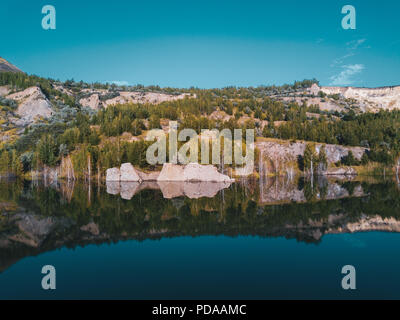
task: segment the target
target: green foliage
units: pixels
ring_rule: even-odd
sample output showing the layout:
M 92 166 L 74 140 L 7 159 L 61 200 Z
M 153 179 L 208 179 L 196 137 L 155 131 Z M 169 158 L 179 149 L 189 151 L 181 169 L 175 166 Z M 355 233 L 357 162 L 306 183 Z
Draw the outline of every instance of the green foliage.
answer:
M 341 162 L 344 165 L 350 166 L 355 165 L 359 165 L 360 163 L 354 156 L 352 151 L 350 150 L 346 156 L 342 157 Z
M 44 135 L 37 145 L 37 149 L 39 157 L 39 160 L 44 164 L 49 166 L 53 166 L 56 164 L 57 158 L 57 146 L 52 136 L 50 135 Z
M 3 150 L 0 157 L 0 173 L 3 174 L 7 174 L 10 170 L 10 156 L 8 151 L 4 149 Z

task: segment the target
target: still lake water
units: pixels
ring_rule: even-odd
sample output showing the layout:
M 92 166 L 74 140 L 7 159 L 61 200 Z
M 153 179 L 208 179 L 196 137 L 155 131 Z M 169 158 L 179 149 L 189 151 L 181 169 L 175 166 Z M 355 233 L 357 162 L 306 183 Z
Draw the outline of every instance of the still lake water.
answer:
M 243 181 L 230 185 L 210 183 L 184 183 L 110 184 L 106 186 L 71 184 L 46 185 L 42 182 L 0 181 L 0 299 L 62 299 L 66 298 L 85 299 L 201 299 L 338 298 L 342 299 L 363 298 L 400 298 L 400 189 L 395 182 L 372 179 L 356 181 L 318 179 L 312 182 L 303 180 L 291 181 L 279 178 L 262 181 Z M 355 266 L 357 273 L 357 290 L 346 290 L 341 289 L 341 267 L 349 264 Z M 45 291 L 41 287 L 43 265 L 54 265 L 57 275 L 57 290 Z

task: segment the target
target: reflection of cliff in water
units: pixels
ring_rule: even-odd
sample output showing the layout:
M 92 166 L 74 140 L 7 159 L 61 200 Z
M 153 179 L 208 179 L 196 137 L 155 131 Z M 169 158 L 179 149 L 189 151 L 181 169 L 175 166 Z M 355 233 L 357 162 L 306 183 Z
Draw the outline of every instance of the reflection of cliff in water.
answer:
M 73 247 L 132 239 L 139 240 L 183 236 L 218 235 L 234 236 L 245 235 L 292 238 L 311 243 L 318 243 L 325 234 L 379 230 L 377 231 L 400 232 L 400 204 L 399 191 L 392 182 L 367 182 L 328 180 L 308 181 L 304 180 L 292 181 L 281 179 L 268 179 L 262 183 L 256 180 L 244 180 L 226 187 L 216 185 L 214 189 L 207 184 L 178 184 L 161 186 L 156 183 L 121 186 L 118 195 L 109 194 L 105 187 L 76 183 L 45 187 L 40 183 L 20 182 L 0 183 L 0 270 L 4 270 L 21 258 L 64 247 Z

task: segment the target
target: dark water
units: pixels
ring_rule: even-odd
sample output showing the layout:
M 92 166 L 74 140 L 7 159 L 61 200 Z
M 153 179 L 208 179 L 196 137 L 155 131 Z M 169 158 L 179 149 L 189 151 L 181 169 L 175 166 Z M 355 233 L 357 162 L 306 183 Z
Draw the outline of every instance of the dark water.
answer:
M 400 192 L 396 182 L 375 180 L 353 181 L 318 179 L 312 182 L 303 180 L 269 179 L 265 181 L 244 181 L 230 185 L 192 183 L 159 185 L 155 183 L 99 186 L 94 185 L 72 184 L 45 185 L 40 182 L 0 181 L 0 298 L 37 298 L 41 299 L 64 298 L 181 299 L 198 298 L 210 299 L 317 298 L 400 298 Z M 43 265 L 53 265 L 56 269 L 56 291 L 44 291 L 41 286 Z M 341 268 L 345 265 L 353 265 L 356 269 L 357 290 L 343 290 Z

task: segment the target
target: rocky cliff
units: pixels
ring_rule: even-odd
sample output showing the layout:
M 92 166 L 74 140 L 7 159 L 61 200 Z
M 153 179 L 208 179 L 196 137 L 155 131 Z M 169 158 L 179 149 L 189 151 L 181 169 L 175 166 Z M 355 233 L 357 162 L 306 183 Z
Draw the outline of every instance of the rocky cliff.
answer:
M 183 99 L 187 97 L 192 97 L 188 94 L 170 95 L 168 94 L 152 92 L 130 92 L 126 91 L 118 92 L 118 95 L 115 97 L 107 99 L 106 96 L 108 92 L 104 90 L 88 90 L 85 92 L 87 96 L 79 100 L 79 103 L 83 106 L 88 107 L 94 110 L 97 110 L 101 108 L 106 108 L 111 105 L 123 104 L 130 103 L 143 103 L 158 104 L 167 101 L 173 101 Z
M 48 118 L 53 114 L 52 105 L 43 93 L 39 87 L 31 87 L 22 91 L 8 95 L 7 94 L 6 98 L 14 100 L 18 103 L 18 107 L 16 113 L 20 118 L 13 121 L 16 125 L 20 126 L 24 126 L 29 124 L 33 122 L 39 118 Z
M 382 109 L 387 110 L 400 109 L 400 86 L 387 87 L 371 88 L 343 87 L 320 87 L 315 84 L 309 89 L 315 96 L 321 91 L 328 95 L 332 95 L 337 94 L 341 96 L 346 99 L 353 99 L 359 102 L 362 111 L 371 111 L 375 112 Z
M 262 160 L 262 175 L 270 174 L 274 174 L 286 172 L 291 169 L 293 170 L 298 169 L 298 165 L 299 157 L 303 157 L 306 146 L 306 142 L 301 141 L 293 142 L 282 140 L 278 140 L 258 139 L 255 144 L 256 148 L 260 151 L 260 159 L 256 159 L 256 161 Z M 315 143 L 315 150 L 318 155 L 324 144 L 328 165 L 329 166 L 339 161 L 351 151 L 356 159 L 360 160 L 366 149 L 361 147 L 350 147 L 338 145 Z

